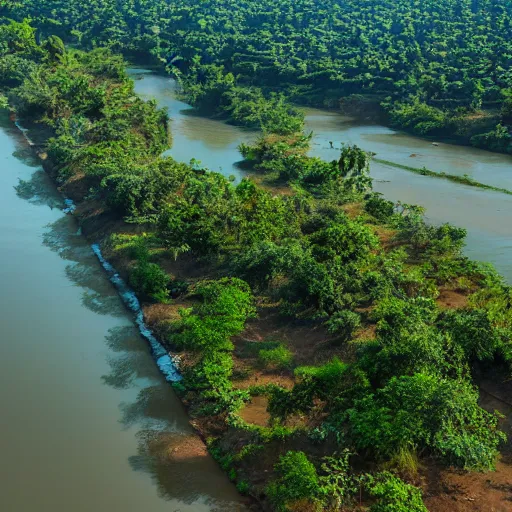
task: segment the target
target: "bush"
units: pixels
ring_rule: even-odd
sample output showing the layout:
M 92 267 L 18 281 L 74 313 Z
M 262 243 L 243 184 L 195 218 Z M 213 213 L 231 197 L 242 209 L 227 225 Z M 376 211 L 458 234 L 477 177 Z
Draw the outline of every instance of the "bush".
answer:
M 371 506 L 369 512 L 428 512 L 422 500 L 422 495 L 421 490 L 404 482 L 390 473 L 384 472 L 377 475 L 368 487 L 371 495 L 379 500 L 377 503 Z
M 288 368 L 290 367 L 293 359 L 293 355 L 287 347 L 280 343 L 275 348 L 263 349 L 258 352 L 258 359 L 261 365 L 265 368 L 271 368 L 277 370 Z
M 506 437 L 498 428 L 498 416 L 487 412 L 478 406 L 478 392 L 467 382 L 440 378 L 434 375 L 416 374 L 391 379 L 387 386 L 355 402 L 354 407 L 347 411 L 356 448 L 370 450 L 378 459 L 390 459 L 395 457 L 401 450 L 416 446 L 420 449 L 428 448 L 445 459 L 449 463 L 465 469 L 489 470 L 493 469 L 499 443 Z
M 439 324 L 440 329 L 451 334 L 453 341 L 462 348 L 469 362 L 482 361 L 492 361 L 501 348 L 503 343 L 498 335 L 497 331 L 490 322 L 486 312 L 482 310 L 475 310 L 467 311 L 464 310 L 460 311 L 448 311 L 444 313 Z
M 320 489 L 319 478 L 315 467 L 308 459 L 306 455 L 302 452 L 289 451 L 286 455 L 280 457 L 279 461 L 274 468 L 278 476 L 277 480 L 271 483 L 267 488 L 267 493 L 271 501 L 279 511 L 288 511 L 293 503 L 303 499 L 313 503 L 316 502 L 320 494 Z
M 352 336 L 355 330 L 361 326 L 361 318 L 359 314 L 349 310 L 343 310 L 333 314 L 329 320 L 326 323 L 329 333 L 339 335 L 342 341 L 348 341 Z
M 415 133 L 422 135 L 433 133 L 438 133 L 444 129 L 449 125 L 450 120 L 446 112 L 415 99 L 412 103 L 394 103 L 389 112 L 391 121 L 394 125 L 411 129 Z
M 187 368 L 184 372 L 184 378 L 185 386 L 189 389 L 204 391 L 211 391 L 222 392 L 229 391 L 232 387 L 231 378 L 233 366 L 233 361 L 231 353 L 227 351 L 206 351 L 198 363 L 193 368 Z
M 379 193 L 373 193 L 366 201 L 364 206 L 366 211 L 376 219 L 379 221 L 384 222 L 388 221 L 394 214 L 394 203 L 390 201 L 383 199 Z
M 130 285 L 138 292 L 147 297 L 150 297 L 156 300 L 164 301 L 168 299 L 169 293 L 167 289 L 170 279 L 169 275 L 156 264 L 142 261 L 137 263 L 130 273 L 129 280 Z

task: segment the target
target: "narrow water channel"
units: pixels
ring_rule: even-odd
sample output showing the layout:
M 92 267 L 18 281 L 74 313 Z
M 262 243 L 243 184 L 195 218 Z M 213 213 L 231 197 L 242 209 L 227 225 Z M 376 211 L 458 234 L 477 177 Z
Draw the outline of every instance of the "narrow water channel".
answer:
M 134 327 L 132 316 L 127 312 L 84 238 L 78 234 L 75 220 L 61 212 L 62 199 L 32 154 L 20 132 L 10 124 L 5 114 L 0 113 L 0 452 L 0 512 L 197 512 L 245 510 L 236 491 L 189 426 L 187 417 L 171 388 L 159 373 L 144 341 Z
M 466 254 L 474 259 L 491 262 L 508 281 L 512 283 L 512 196 L 461 185 L 444 180 L 418 175 L 373 161 L 371 168 L 375 189 L 391 200 L 421 205 L 426 208 L 428 220 L 437 224 L 448 222 L 468 230 Z M 329 141 L 339 148 L 341 143 L 356 144 L 365 150 L 375 152 L 380 159 L 420 168 L 424 166 L 433 170 L 462 175 L 467 174 L 478 181 L 512 190 L 512 157 L 467 147 L 442 143 L 435 147 L 429 141 L 397 132 L 382 126 L 361 123 L 333 112 L 314 109 L 306 109 L 306 129 L 314 132 L 311 154 L 329 160 L 337 158 L 339 153 L 336 149 L 330 149 Z M 171 119 L 173 146 L 169 153 L 177 160 L 187 162 L 194 158 L 212 170 L 240 178 L 244 174 L 236 164 L 241 158 L 237 150 L 238 143 L 255 140 L 257 133 L 195 115 L 191 107 L 177 98 L 175 83 L 169 78 L 138 69 L 131 69 L 130 73 L 135 79 L 136 91 L 143 97 L 156 100 L 159 105 L 168 108 Z

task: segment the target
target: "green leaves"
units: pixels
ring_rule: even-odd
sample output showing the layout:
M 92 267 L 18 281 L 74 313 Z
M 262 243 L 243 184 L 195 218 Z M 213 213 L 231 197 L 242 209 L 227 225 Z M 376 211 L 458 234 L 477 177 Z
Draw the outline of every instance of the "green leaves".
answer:
M 267 487 L 267 493 L 277 510 L 283 511 L 290 510 L 288 506 L 302 499 L 307 502 L 314 501 L 320 495 L 320 488 L 318 475 L 314 465 L 308 459 L 306 455 L 302 452 L 289 451 L 286 455 L 281 456 L 279 461 L 274 468 L 279 478 Z
M 230 379 L 233 365 L 231 353 L 233 346 L 230 338 L 241 333 L 248 318 L 254 317 L 255 313 L 252 296 L 249 286 L 245 282 L 235 278 L 226 278 L 215 281 L 204 281 L 197 284 L 194 291 L 202 300 L 192 308 L 180 311 L 181 320 L 176 323 L 174 331 L 170 341 L 177 346 L 201 354 L 198 362 L 185 371 L 185 384 L 190 389 L 197 389 L 205 391 L 225 391 L 231 389 L 231 383 Z
M 441 456 L 449 463 L 468 469 L 493 469 L 498 445 L 506 437 L 497 428 L 498 416 L 485 411 L 478 406 L 478 393 L 468 382 L 444 379 L 431 375 L 418 373 L 409 377 L 405 376 L 392 378 L 386 386 L 356 402 L 353 408 L 347 411 L 354 441 L 359 448 L 370 450 L 379 458 L 390 458 L 404 447 L 413 446 L 429 449 Z
M 370 494 L 374 497 L 378 499 L 378 502 L 371 506 L 369 512 L 428 512 L 423 502 L 421 490 L 404 482 L 399 478 L 388 472 L 381 472 L 369 481 L 368 487 Z

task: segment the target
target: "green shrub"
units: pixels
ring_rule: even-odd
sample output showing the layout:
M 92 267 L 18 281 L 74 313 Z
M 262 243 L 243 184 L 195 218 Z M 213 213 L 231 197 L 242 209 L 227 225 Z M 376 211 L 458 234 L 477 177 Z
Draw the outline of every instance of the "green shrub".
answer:
M 350 459 L 351 454 L 347 449 L 340 454 L 335 453 L 332 457 L 323 457 L 321 467 L 323 475 L 320 477 L 321 489 L 325 501 L 330 510 L 340 510 L 342 506 L 349 504 L 352 500 L 354 495 L 359 488 L 359 484 L 358 479 L 351 474 Z
M 168 274 L 160 268 L 160 266 L 154 263 L 150 263 L 146 261 L 143 261 L 136 264 L 130 272 L 129 281 L 130 285 L 138 292 L 143 294 L 144 296 L 165 302 L 169 296 L 169 292 L 166 286 L 169 284 L 170 278 Z
M 289 349 L 280 342 L 275 348 L 263 349 L 258 352 L 258 359 L 261 365 L 265 368 L 271 368 L 277 370 L 289 368 L 292 364 L 293 356 Z
M 364 205 L 366 211 L 376 219 L 379 221 L 384 222 L 388 221 L 393 216 L 394 212 L 394 202 L 383 199 L 379 193 L 372 193 L 366 201 Z
M 459 311 L 447 311 L 442 315 L 439 327 L 444 331 L 450 333 L 454 342 L 462 348 L 468 361 L 472 362 L 477 361 L 493 360 L 501 347 L 502 343 L 497 331 L 490 322 L 487 313 L 483 310 Z
M 320 487 L 319 478 L 315 467 L 308 459 L 306 455 L 302 452 L 289 451 L 286 455 L 280 457 L 279 461 L 274 468 L 277 474 L 278 478 L 267 487 L 267 494 L 277 510 L 282 511 L 290 510 L 288 506 L 299 500 L 307 500 L 314 503 L 318 498 L 320 494 Z
M 404 482 L 390 473 L 384 472 L 375 476 L 375 477 L 368 487 L 370 494 L 379 501 L 371 506 L 369 512 L 428 512 L 422 500 L 422 495 L 421 490 Z
M 208 391 L 212 390 L 218 392 L 229 391 L 232 387 L 231 378 L 233 366 L 233 361 L 231 353 L 226 351 L 209 351 L 204 353 L 200 360 L 195 366 L 185 369 L 184 374 L 184 383 L 187 388 L 202 391 Z
M 347 412 L 351 429 L 351 433 L 356 447 L 370 451 L 379 459 L 392 459 L 402 450 L 412 447 L 427 448 L 453 465 L 466 469 L 486 470 L 493 469 L 499 443 L 506 437 L 498 428 L 498 416 L 487 412 L 478 405 L 478 393 L 468 382 L 440 378 L 434 375 L 416 374 L 412 376 L 394 377 L 385 387 L 355 402 L 354 407 Z
M 250 485 L 247 481 L 243 480 L 242 480 L 238 482 L 236 486 L 238 491 L 243 495 L 247 495 L 249 493 L 250 489 Z
M 338 335 L 342 341 L 348 341 L 352 336 L 355 330 L 361 326 L 361 318 L 359 314 L 349 310 L 343 310 L 333 314 L 329 320 L 326 323 L 329 333 Z

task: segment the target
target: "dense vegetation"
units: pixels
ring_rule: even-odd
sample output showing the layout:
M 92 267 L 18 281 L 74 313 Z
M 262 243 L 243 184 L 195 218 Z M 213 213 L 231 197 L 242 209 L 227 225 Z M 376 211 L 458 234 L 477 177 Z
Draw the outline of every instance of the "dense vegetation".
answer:
M 235 186 L 225 177 L 160 156 L 168 144 L 165 113 L 136 97 L 121 58 L 102 48 L 87 52 L 66 48 L 58 36 L 47 36 L 54 23 L 49 20 L 40 38 L 29 24 L 5 21 L 0 27 L 0 83 L 8 103 L 21 119 L 47 132 L 47 167 L 79 204 L 80 215 L 102 215 L 127 221 L 104 241 L 105 248 L 147 304 L 159 304 L 160 317 L 154 327 L 171 348 L 181 353 L 183 380 L 175 386 L 210 440 L 210 449 L 242 491 L 266 500 L 276 510 L 338 510 L 361 502 L 372 512 L 425 512 L 417 482 L 421 464 L 452 465 L 465 470 L 492 470 L 504 435 L 498 428 L 499 415 L 479 407 L 476 377 L 488 367 L 511 370 L 512 291 L 493 270 L 461 255 L 466 231 L 449 225 L 426 225 L 419 206 L 391 203 L 372 191 L 368 155 L 357 147 L 344 147 L 338 160 L 327 162 L 306 156 L 309 139 L 296 128 L 283 130 L 290 112 L 280 109 L 255 145 L 240 147 L 265 187 L 248 178 Z M 269 423 L 264 426 L 244 420 L 243 412 L 257 395 L 268 400 Z M 441 298 L 447 291 L 461 300 L 458 308 L 450 308 Z M 320 342 L 307 341 L 310 332 L 318 333 Z M 272 337 L 265 329 L 274 324 Z M 267 100 L 280 103 L 278 96 Z
M 512 7 L 509 0 L 448 0 L 444 2 L 409 0 L 378 1 L 330 0 L 319 3 L 312 0 L 284 0 L 278 3 L 267 0 L 234 2 L 230 1 L 94 0 L 85 3 L 77 0 L 43 2 L 35 0 L 24 0 L 3 8 L 5 14 L 19 19 L 30 17 L 44 36 L 55 34 L 66 40 L 92 48 L 104 44 L 135 57 L 150 54 L 177 75 L 194 82 L 193 98 L 204 101 L 202 108 L 212 107 L 211 99 L 226 91 L 220 111 L 228 110 L 236 120 L 249 116 L 242 124 L 253 122 L 263 91 L 267 98 L 271 91 L 284 92 L 295 101 L 333 106 L 367 113 L 378 111 L 392 124 L 420 134 L 449 133 L 477 146 L 512 153 L 512 145 L 509 127 L 512 122 L 512 77 L 510 70 L 512 47 Z M 239 103 L 249 104 L 249 112 L 240 112 Z

